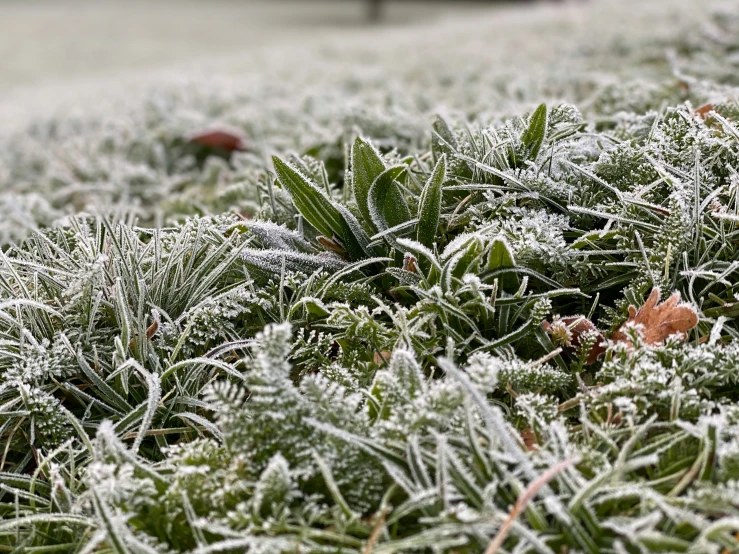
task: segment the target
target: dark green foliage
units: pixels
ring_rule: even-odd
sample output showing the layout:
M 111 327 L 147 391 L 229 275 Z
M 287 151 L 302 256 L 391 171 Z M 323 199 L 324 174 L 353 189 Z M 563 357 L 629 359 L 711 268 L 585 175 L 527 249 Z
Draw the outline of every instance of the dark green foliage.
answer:
M 437 233 L 440 217 L 442 204 L 443 186 L 446 176 L 446 159 L 443 154 L 439 159 L 421 194 L 419 204 L 417 230 L 417 240 L 425 246 L 431 248 Z
M 528 153 L 528 158 L 535 161 L 545 140 L 548 126 L 548 114 L 546 104 L 541 104 L 530 117 L 526 131 L 521 135 L 521 140 Z

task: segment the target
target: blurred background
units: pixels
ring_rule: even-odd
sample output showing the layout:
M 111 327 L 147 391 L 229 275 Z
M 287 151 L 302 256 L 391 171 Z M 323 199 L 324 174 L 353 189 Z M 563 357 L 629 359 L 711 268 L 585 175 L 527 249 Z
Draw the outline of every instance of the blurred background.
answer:
M 343 170 L 346 147 L 360 133 L 385 150 L 420 153 L 428 144 L 431 123 L 438 113 L 457 127 L 485 127 L 528 114 L 542 102 L 555 107 L 564 103 L 596 122 L 622 112 L 641 113 L 690 100 L 697 106 L 727 97 L 723 85 L 736 83 L 739 0 L 553 0 L 506 2 L 489 0 L 295 0 L 0 0 L 0 246 L 77 213 L 119 209 L 148 226 L 180 221 L 193 214 L 249 211 L 272 154 L 306 153 L 329 162 L 337 173 Z M 212 137 L 224 132 L 242 145 L 229 161 L 192 149 L 193 137 Z
M 0 0 L 0 92 L 36 84 L 114 75 L 133 69 L 154 69 L 174 64 L 242 54 L 276 45 L 302 44 L 330 36 L 339 39 L 363 33 L 371 40 L 373 28 L 421 25 L 461 17 L 487 17 L 502 9 L 533 4 L 532 0 L 345 0 Z

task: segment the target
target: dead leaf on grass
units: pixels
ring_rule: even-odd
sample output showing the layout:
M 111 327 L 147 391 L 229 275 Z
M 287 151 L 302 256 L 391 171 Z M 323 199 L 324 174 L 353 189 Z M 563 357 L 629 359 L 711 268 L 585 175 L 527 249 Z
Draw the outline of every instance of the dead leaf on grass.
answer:
M 621 342 L 633 347 L 632 341 L 625 331 L 627 325 L 642 325 L 642 339 L 645 344 L 655 346 L 663 344 L 668 337 L 676 334 L 685 337 L 688 331 L 695 327 L 698 322 L 698 315 L 696 311 L 691 305 L 681 302 L 680 292 L 673 293 L 664 303 L 658 304 L 660 296 L 660 289 L 655 286 L 646 301 L 638 310 L 631 304 L 628 309 L 630 318 L 612 335 L 611 340 L 615 342 Z
M 188 138 L 189 143 L 197 144 L 208 147 L 217 148 L 231 152 L 238 151 L 247 151 L 247 145 L 245 139 L 235 132 L 218 129 L 211 129 L 195 133 Z

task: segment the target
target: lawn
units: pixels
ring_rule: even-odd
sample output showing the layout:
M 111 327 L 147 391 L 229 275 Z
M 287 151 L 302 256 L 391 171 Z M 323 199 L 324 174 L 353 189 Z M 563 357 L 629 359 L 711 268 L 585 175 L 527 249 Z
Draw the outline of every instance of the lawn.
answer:
M 414 3 L 392 7 L 385 25 L 364 27 L 359 4 L 323 2 L 314 10 L 298 3 L 163 2 L 154 5 L 75 2 L 68 12 L 44 2 L 0 4 L 0 51 L 11 52 L 20 30 L 35 27 L 42 39 L 0 65 L 0 305 L 0 552 L 151 553 L 503 553 L 725 553 L 739 551 L 739 270 L 739 2 L 596 0 L 587 3 L 500 7 Z

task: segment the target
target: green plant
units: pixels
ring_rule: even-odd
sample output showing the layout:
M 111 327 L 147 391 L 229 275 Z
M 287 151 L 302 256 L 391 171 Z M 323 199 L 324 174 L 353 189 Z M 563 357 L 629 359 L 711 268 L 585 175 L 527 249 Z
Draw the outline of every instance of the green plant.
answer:
M 526 108 L 479 110 L 477 102 L 495 88 L 485 77 L 462 114 L 423 125 L 397 97 L 377 112 L 327 112 L 259 120 L 280 153 L 271 160 L 257 151 L 222 159 L 190 157 L 170 117 L 155 110 L 141 136 L 96 145 L 126 171 L 107 173 L 96 156 L 70 161 L 87 192 L 49 176 L 32 151 L 19 147 L 8 172 L 27 223 L 0 237 L 0 550 L 12 552 L 590 552 L 724 552 L 737 548 L 739 441 L 737 430 L 737 173 L 739 162 L 739 107 L 731 100 L 733 77 L 713 59 L 730 64 L 736 16 L 716 17 L 713 38 L 670 30 L 669 40 L 647 39 L 629 57 L 634 72 L 653 68 L 655 51 L 672 44 L 688 69 L 715 82 L 670 78 L 657 84 L 607 84 L 592 77 L 572 80 L 593 94 L 585 103 L 582 90 L 564 88 L 584 106 L 540 102 L 538 89 L 526 82 Z M 687 337 L 669 337 L 664 344 L 645 344 L 639 327 L 625 322 L 629 305 L 640 307 L 653 287 L 678 292 L 700 315 Z M 29 196 L 26 184 L 34 179 L 61 193 L 44 203 Z M 108 197 L 128 209 L 91 216 L 81 212 Z M 589 360 L 590 347 L 617 329 L 629 340 L 605 343 L 601 359 Z M 576 60 L 619 57 L 607 49 L 572 56 Z M 577 335 L 567 321 L 592 320 L 591 333 Z M 725 98 L 700 111 L 693 107 L 711 95 Z M 203 111 L 228 110 L 214 99 L 201 105 Z M 152 226 L 165 212 L 171 223 Z M 64 129 L 49 133 L 63 143 Z

